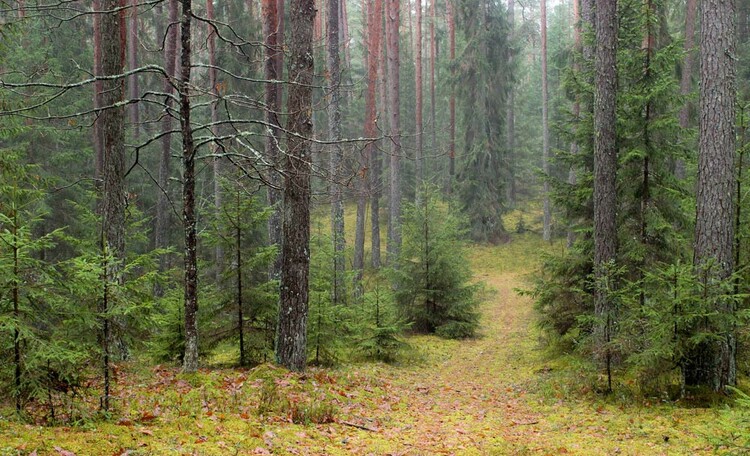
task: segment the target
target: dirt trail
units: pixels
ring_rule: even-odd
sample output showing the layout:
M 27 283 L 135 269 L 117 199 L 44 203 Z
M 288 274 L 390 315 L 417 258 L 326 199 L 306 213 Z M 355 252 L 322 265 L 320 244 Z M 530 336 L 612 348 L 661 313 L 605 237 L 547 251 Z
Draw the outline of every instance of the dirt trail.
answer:
M 533 374 L 532 358 L 535 344 L 529 333 L 532 310 L 528 299 L 517 295 L 513 290 L 521 285 L 517 275 L 510 273 L 479 275 L 491 291 L 483 307 L 481 337 L 474 340 L 458 342 L 436 364 L 428 363 L 403 375 L 392 378 L 387 392 L 393 396 L 392 409 L 372 420 L 381 426 L 382 437 L 387 441 L 373 448 L 370 438 L 362 442 L 370 450 L 362 452 L 402 454 L 506 454 L 516 446 L 514 442 L 523 441 L 539 422 L 538 414 L 528 407 L 525 385 Z
M 432 455 L 436 454 L 481 455 L 530 454 L 650 455 L 713 454 L 713 449 L 707 442 L 707 429 L 700 429 L 699 423 L 716 422 L 714 411 L 674 407 L 668 404 L 633 404 L 629 406 L 582 396 L 580 389 L 566 390 L 561 385 L 548 385 L 540 391 L 541 380 L 550 367 L 539 346 L 533 324 L 532 303 L 528 297 L 519 296 L 514 289 L 524 286 L 519 273 L 487 270 L 477 274 L 493 292 L 483 306 L 482 337 L 472 340 L 453 343 L 438 357 L 417 368 L 403 369 L 386 369 L 378 377 L 384 379 L 384 404 L 376 410 L 363 408 L 359 411 L 376 431 L 353 431 L 345 441 L 346 454 Z

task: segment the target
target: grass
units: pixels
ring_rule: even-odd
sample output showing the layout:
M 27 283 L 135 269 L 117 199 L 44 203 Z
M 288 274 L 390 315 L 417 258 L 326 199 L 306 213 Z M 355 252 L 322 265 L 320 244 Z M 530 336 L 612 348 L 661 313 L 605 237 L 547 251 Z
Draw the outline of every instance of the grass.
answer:
M 538 262 L 538 253 L 556 251 L 561 245 L 540 242 L 535 234 L 522 234 L 499 246 L 472 246 L 471 259 L 476 279 L 484 282 L 488 291 L 482 310 L 481 336 L 467 341 L 449 341 L 430 336 L 411 336 L 412 362 L 395 366 L 376 363 L 353 363 L 334 369 L 311 368 L 305 374 L 293 374 L 268 364 L 249 369 L 214 368 L 187 375 L 174 366 L 121 365 L 118 373 L 113 413 L 110 419 L 92 417 L 66 427 L 49 427 L 16 420 L 10 404 L 0 406 L 0 456 L 9 455 L 100 455 L 197 455 L 306 454 L 310 455 L 391 454 L 430 455 L 584 454 L 675 455 L 741 453 L 750 416 L 744 407 L 701 408 L 632 394 L 624 379 L 618 394 L 605 396 L 595 393 L 599 372 L 576 357 L 554 353 L 542 346 L 529 299 L 515 293 Z M 218 353 L 213 361 L 231 360 L 235 354 Z

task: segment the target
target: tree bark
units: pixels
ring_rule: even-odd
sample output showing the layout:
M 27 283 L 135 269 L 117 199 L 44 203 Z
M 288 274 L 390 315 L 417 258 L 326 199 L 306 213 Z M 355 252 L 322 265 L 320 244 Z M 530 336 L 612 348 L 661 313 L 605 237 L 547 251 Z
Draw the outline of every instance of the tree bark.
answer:
M 198 335 L 197 318 L 198 306 L 197 239 L 195 205 L 195 147 L 192 128 L 190 121 L 191 113 L 191 103 L 189 89 L 191 70 L 192 49 L 191 43 L 192 0 L 181 0 L 182 12 L 180 24 L 181 36 L 181 68 L 178 86 L 180 105 L 180 122 L 182 137 L 182 165 L 183 169 L 182 184 L 184 243 L 185 241 L 184 264 L 185 281 L 184 285 L 185 349 L 183 364 L 183 370 L 187 372 L 195 372 L 198 367 Z
M 730 277 L 734 268 L 733 252 L 734 230 L 733 224 L 734 206 L 735 102 L 736 88 L 734 2 L 721 0 L 703 0 L 701 7 L 700 74 L 699 152 L 696 219 L 694 249 L 694 265 L 705 286 Z M 707 340 L 690 353 L 684 371 L 685 382 L 689 385 L 703 385 L 718 391 L 736 383 L 736 344 L 733 325 L 730 321 L 734 312 L 733 304 L 727 296 L 710 303 L 706 312 L 716 312 L 722 319 L 707 320 L 701 331 L 708 331 L 718 336 L 717 340 Z
M 381 265 L 380 211 L 380 200 L 383 188 L 382 155 L 385 145 L 384 139 L 373 145 L 371 183 L 372 190 L 371 199 L 371 256 L 373 268 L 378 269 Z M 387 83 L 388 79 L 387 72 L 387 47 L 384 42 L 383 35 L 383 24 L 385 17 L 385 2 L 381 0 L 375 0 L 377 12 L 377 41 L 379 45 L 379 52 L 377 57 L 379 61 L 378 70 L 378 93 L 380 109 L 380 119 L 384 120 L 379 125 L 381 135 L 387 136 L 389 132 L 388 127 L 388 120 Z
M 416 130 L 415 134 L 416 150 L 415 164 L 416 170 L 416 189 L 415 194 L 418 202 L 424 177 L 423 160 L 423 82 L 422 74 L 423 72 L 422 57 L 422 0 L 415 0 L 416 23 L 415 74 L 415 123 Z
M 341 135 L 340 88 L 341 81 L 339 15 L 340 9 L 339 0 L 328 0 L 327 55 L 327 70 L 329 78 L 329 97 L 327 105 L 328 115 L 328 136 L 331 143 L 330 162 L 331 229 L 333 248 L 333 274 L 331 295 L 333 304 L 342 304 L 345 299 L 345 284 L 344 280 L 345 268 L 345 239 L 343 189 L 341 184 L 344 179 L 343 166 L 344 160 L 342 147 L 340 143 Z
M 379 64 L 381 53 L 382 17 L 382 0 L 374 0 L 374 3 L 368 2 L 367 21 L 367 90 L 365 100 L 365 113 L 364 134 L 365 138 L 373 138 L 378 135 L 376 122 L 377 116 L 377 104 L 376 100 L 377 92 Z M 373 171 L 367 168 L 374 168 L 374 157 L 378 152 L 376 142 L 369 142 L 365 147 L 365 158 L 361 173 L 361 184 L 364 188 L 359 197 L 358 206 L 356 238 L 354 261 L 354 269 L 358 271 L 358 282 L 361 282 L 364 265 L 364 242 L 366 197 L 372 198 L 379 184 Z
M 430 0 L 430 52 L 430 118 L 431 140 L 431 149 L 433 154 L 437 154 L 436 121 L 436 64 L 438 56 L 437 51 L 437 44 L 435 28 L 435 24 L 437 20 L 436 9 L 436 0 Z M 423 162 L 422 167 L 426 170 L 426 161 L 423 156 Z
M 511 88 L 508 93 L 507 108 L 507 131 L 506 136 L 508 180 L 507 187 L 507 199 L 510 204 L 515 204 L 516 196 L 515 171 L 515 88 L 514 77 L 512 73 L 514 69 L 514 57 L 512 45 L 515 35 L 515 0 L 508 0 L 508 20 L 510 29 L 509 38 L 511 44 L 508 48 L 507 55 L 508 67 L 511 74 Z M 451 55 L 455 55 L 455 40 L 451 37 Z
M 574 55 L 573 70 L 575 74 L 580 74 L 581 69 L 579 60 L 582 56 L 582 41 L 581 32 L 582 28 L 581 17 L 581 0 L 573 0 L 574 30 Z M 579 128 L 580 116 L 580 96 L 576 94 L 574 100 L 572 109 L 574 138 L 571 142 L 570 147 L 571 156 L 579 153 L 579 146 L 575 137 Z M 571 166 L 568 175 L 568 183 L 572 189 L 577 184 L 577 174 L 575 166 Z M 571 248 L 575 241 L 575 233 L 570 225 L 567 231 L 567 247 Z
M 157 249 L 166 249 L 169 245 L 169 234 L 171 215 L 171 207 L 169 199 L 169 180 L 171 172 L 171 142 L 172 120 L 175 115 L 172 108 L 173 103 L 175 68 L 177 49 L 178 9 L 178 0 L 169 0 L 168 7 L 168 26 L 164 40 L 164 68 L 168 76 L 163 79 L 163 90 L 166 95 L 164 101 L 165 108 L 161 121 L 161 152 L 158 179 L 159 192 L 157 203 L 155 238 L 154 244 Z M 164 272 L 168 267 L 168 255 L 161 255 L 159 265 L 160 272 Z M 163 290 L 157 289 L 156 294 L 161 295 Z
M 101 120 L 102 113 L 100 110 L 103 104 L 102 98 L 103 90 L 103 81 L 97 80 L 94 84 L 94 108 L 96 112 L 96 117 L 93 124 L 94 171 L 95 184 L 97 188 L 101 188 L 101 181 L 103 174 L 103 164 L 104 160 L 103 143 L 103 138 Z M 95 76 L 102 75 L 102 47 L 101 24 L 101 14 L 97 13 L 102 10 L 102 0 L 93 0 L 92 8 L 95 13 L 93 15 L 93 28 L 94 36 L 93 38 L 94 52 L 93 72 Z
M 594 123 L 595 138 L 594 151 L 594 269 L 597 282 L 595 292 L 595 314 L 598 320 L 596 331 L 597 343 L 603 350 L 602 355 L 608 377 L 608 389 L 611 390 L 611 350 L 609 346 L 612 336 L 612 329 L 614 325 L 615 310 L 611 294 L 613 283 L 614 264 L 616 257 L 617 236 L 616 223 L 616 184 L 617 162 L 616 135 L 616 107 L 617 75 L 616 62 L 617 40 L 617 0 L 596 0 L 596 33 Z
M 690 124 L 690 102 L 686 99 L 692 89 L 692 79 L 694 56 L 694 49 L 695 29 L 697 6 L 697 0 L 687 0 L 686 5 L 685 27 L 684 50 L 685 54 L 680 83 L 680 93 L 686 98 L 679 115 L 679 123 L 682 130 L 687 129 Z M 679 158 L 675 162 L 675 176 L 679 179 L 685 179 L 686 175 L 685 164 L 683 159 Z
M 102 219 L 101 249 L 105 267 L 104 276 L 104 294 L 100 303 L 100 318 L 102 322 L 102 339 L 104 382 L 104 394 L 102 400 L 102 409 L 109 410 L 109 364 L 112 339 L 111 328 L 112 319 L 107 315 L 111 308 L 110 284 L 121 283 L 125 248 L 125 187 L 124 183 L 125 165 L 124 125 L 125 119 L 124 106 L 117 106 L 124 98 L 124 78 L 102 80 L 101 102 L 103 110 L 100 117 L 103 148 L 103 181 L 100 202 L 100 211 Z M 124 35 L 125 31 L 122 15 L 117 9 L 125 3 L 120 0 L 105 0 L 101 6 L 104 13 L 100 14 L 101 76 L 111 76 L 123 74 L 125 57 Z
M 315 5 L 314 0 L 291 0 L 290 25 L 291 32 L 289 45 L 290 55 L 289 77 L 291 81 L 287 106 L 289 114 L 287 139 L 288 155 L 285 164 L 284 208 L 280 302 L 276 349 L 277 362 L 290 370 L 303 371 L 306 365 L 308 293 L 310 222 L 310 201 L 311 145 L 309 140 L 312 136 L 312 89 L 314 70 L 312 40 Z
M 281 32 L 282 18 L 279 14 L 279 0 L 263 0 L 261 5 L 263 21 L 263 34 L 265 42 L 264 51 L 264 77 L 267 82 L 264 84 L 265 110 L 265 120 L 270 126 L 265 138 L 265 152 L 268 160 L 271 164 L 268 177 L 270 185 L 267 191 L 267 199 L 269 206 L 274 208 L 268 221 L 269 240 L 271 244 L 278 247 L 279 253 L 272 264 L 269 273 L 270 279 L 275 280 L 280 278 L 282 229 L 281 223 L 282 213 L 282 195 L 281 191 L 282 183 L 282 178 L 279 172 L 281 165 L 280 143 L 281 139 L 280 123 L 281 99 L 282 87 L 280 83 L 283 75 L 283 36 Z
M 388 51 L 387 58 L 388 85 L 387 89 L 389 110 L 390 143 L 391 141 L 389 207 L 388 234 L 387 252 L 389 265 L 395 265 L 400 253 L 401 241 L 401 185 L 400 168 L 401 152 L 400 111 L 400 92 L 399 75 L 400 71 L 399 56 L 399 34 L 400 16 L 398 0 L 386 0 L 386 38 Z
M 138 67 L 137 51 L 138 49 L 138 0 L 130 0 L 129 23 L 129 38 L 127 43 L 128 59 L 128 67 L 132 70 Z M 135 138 L 139 138 L 140 128 L 139 103 L 132 103 L 130 106 L 130 122 L 132 126 Z M 139 83 L 137 74 L 133 74 L 128 77 L 128 98 L 132 100 L 139 98 Z
M 448 192 L 450 195 L 453 191 L 453 186 L 455 179 L 455 156 L 456 144 L 455 140 L 456 112 L 456 97 L 454 84 L 451 83 L 449 105 L 449 153 Z M 449 38 L 449 55 L 451 63 L 455 66 L 456 51 L 455 28 L 455 17 L 452 0 L 446 0 L 447 15 Z M 455 70 L 452 65 L 452 76 L 455 80 Z M 511 94 L 514 92 L 511 89 Z
M 551 216 L 549 180 L 549 134 L 548 115 L 549 97 L 548 93 L 547 46 L 547 27 L 546 0 L 541 0 L 541 46 L 542 98 L 542 119 L 543 141 L 543 155 L 542 160 L 544 180 L 543 185 L 543 240 L 547 241 L 551 240 Z
M 208 70 L 210 92 L 213 98 L 210 106 L 211 120 L 212 126 L 210 129 L 212 137 L 218 137 L 219 133 L 218 129 L 219 115 L 218 104 L 221 96 L 217 74 L 216 41 L 216 35 L 211 24 L 207 24 L 207 32 L 208 36 L 207 41 L 210 68 Z M 218 155 L 220 149 L 218 142 L 211 142 L 211 152 L 214 156 L 212 161 L 213 169 L 214 214 L 217 220 L 222 216 L 221 160 Z M 224 249 L 218 242 L 214 252 L 215 266 L 215 279 L 218 284 L 221 280 L 224 262 Z M 215 17 L 213 0 L 206 0 L 206 15 L 209 22 L 214 21 Z

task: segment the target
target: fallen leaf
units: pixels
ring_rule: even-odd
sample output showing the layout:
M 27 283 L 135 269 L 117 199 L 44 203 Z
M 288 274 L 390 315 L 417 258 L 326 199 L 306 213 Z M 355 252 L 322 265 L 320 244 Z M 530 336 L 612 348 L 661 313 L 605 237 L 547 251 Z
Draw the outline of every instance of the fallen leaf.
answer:
M 59 447 L 55 446 L 54 449 L 58 452 L 59 456 L 76 456 L 76 454 L 70 451 L 63 449 Z
M 143 434 L 151 436 L 153 435 L 153 431 L 148 429 L 142 429 L 139 431 Z

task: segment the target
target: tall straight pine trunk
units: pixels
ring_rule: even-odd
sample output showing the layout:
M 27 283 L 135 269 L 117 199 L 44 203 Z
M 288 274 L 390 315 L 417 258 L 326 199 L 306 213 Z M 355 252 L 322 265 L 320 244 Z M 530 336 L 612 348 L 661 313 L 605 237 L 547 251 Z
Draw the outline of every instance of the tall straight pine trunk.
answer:
M 697 8 L 697 0 L 687 0 L 686 5 L 685 21 L 684 58 L 680 83 L 680 92 L 685 98 L 689 95 L 692 89 L 692 83 L 694 56 L 695 27 Z M 679 123 L 682 130 L 687 129 L 690 125 L 690 102 L 686 99 L 679 113 Z M 675 162 L 675 176 L 679 179 L 684 179 L 686 176 L 685 164 L 683 159 L 677 158 Z
M 344 156 L 342 147 L 340 143 L 341 135 L 340 89 L 341 81 L 340 48 L 340 32 L 339 21 L 341 9 L 338 0 L 328 0 L 327 57 L 327 68 L 329 83 L 327 106 L 328 114 L 328 138 L 330 142 L 330 168 L 331 228 L 333 247 L 333 275 L 331 296 L 333 304 L 340 304 L 344 302 L 345 296 L 345 236 L 343 195 L 344 165 Z
M 215 138 L 219 137 L 219 105 L 220 93 L 217 72 L 216 41 L 216 34 L 211 22 L 215 20 L 215 16 L 213 0 L 206 0 L 206 17 L 210 24 L 207 24 L 209 65 L 208 74 L 209 78 L 210 92 L 213 98 L 210 105 L 211 128 L 210 129 L 211 135 Z M 214 212 L 217 221 L 223 214 L 222 207 L 221 168 L 222 161 L 219 156 L 220 147 L 216 139 L 211 145 L 213 176 Z M 224 261 L 224 250 L 220 243 L 216 244 L 214 254 L 215 266 L 215 279 L 218 284 L 221 280 Z
M 184 247 L 184 319 L 185 351 L 183 361 L 183 369 L 187 372 L 195 372 L 198 367 L 198 328 L 197 323 L 198 301 L 197 231 L 195 186 L 196 182 L 195 169 L 196 158 L 191 119 L 191 103 L 189 91 L 192 65 L 192 40 L 191 36 L 192 6 L 192 0 L 180 0 L 182 8 L 180 23 L 181 46 L 180 61 L 180 76 L 178 82 L 178 91 L 180 103 L 180 123 L 182 138 L 182 184 Z
M 99 307 L 102 330 L 101 338 L 104 391 L 101 405 L 104 410 L 109 410 L 109 375 L 112 338 L 111 334 L 113 319 L 108 315 L 113 305 L 112 288 L 122 281 L 122 273 L 125 251 L 125 151 L 124 132 L 125 114 L 124 107 L 117 104 L 123 101 L 125 91 L 124 78 L 107 78 L 102 83 L 101 101 L 103 110 L 100 115 L 102 147 L 102 182 L 99 209 L 102 220 L 100 239 L 104 270 L 104 290 Z M 106 0 L 101 3 L 103 13 L 100 16 L 101 72 L 100 76 L 108 77 L 123 74 L 125 60 L 125 29 L 123 13 L 117 10 L 123 5 L 123 0 Z
M 456 145 L 455 137 L 456 129 L 456 102 L 455 87 L 452 83 L 450 88 L 449 109 L 449 150 L 448 155 L 449 161 L 448 168 L 448 182 L 447 189 L 449 194 L 453 192 L 453 187 L 455 179 L 455 167 Z M 447 16 L 449 39 L 449 56 L 452 67 L 452 77 L 455 77 L 456 40 L 455 39 L 455 15 L 452 0 L 446 0 Z
M 171 222 L 171 208 L 169 200 L 169 182 L 171 171 L 171 154 L 173 117 L 176 115 L 173 110 L 174 106 L 172 97 L 175 87 L 173 79 L 175 77 L 178 27 L 178 0 L 168 0 L 168 13 L 166 33 L 164 37 L 164 67 L 167 74 L 163 81 L 163 90 L 166 95 L 164 99 L 164 110 L 161 121 L 161 138 L 160 142 L 161 148 L 158 177 L 158 190 L 156 223 L 154 244 L 157 249 L 166 249 L 169 245 L 169 234 Z M 166 255 L 161 255 L 159 265 L 161 273 L 168 268 L 168 259 Z M 157 288 L 156 292 L 159 296 L 164 291 Z
M 547 0 L 541 0 L 541 43 L 542 97 L 542 120 L 543 142 L 543 154 L 542 161 L 544 178 L 543 187 L 543 239 L 548 242 L 551 238 L 551 211 L 550 202 L 549 173 L 550 169 L 549 164 L 550 159 L 549 154 L 549 126 L 548 115 L 549 107 L 547 55 L 547 10 L 546 6 Z
M 265 119 L 267 126 L 265 141 L 265 150 L 266 158 L 270 165 L 267 178 L 270 184 L 267 192 L 267 201 L 272 210 L 268 223 L 269 240 L 272 245 L 276 245 L 281 252 L 282 230 L 282 187 L 280 142 L 282 138 L 280 118 L 282 91 L 281 81 L 283 74 L 283 37 L 282 28 L 283 18 L 279 13 L 279 4 L 281 0 L 262 0 L 261 6 L 262 16 L 262 27 L 264 39 L 264 77 L 266 81 L 264 85 Z M 281 258 L 280 252 L 272 263 L 269 273 L 270 278 L 274 280 L 280 278 Z
M 416 195 L 418 200 L 421 186 L 424 178 L 423 159 L 423 78 L 422 45 L 422 0 L 416 0 L 416 4 L 415 8 L 416 14 L 416 36 L 415 59 L 415 126 L 416 130 L 415 134 L 416 150 L 415 162 L 416 174 Z
M 699 151 L 696 218 L 694 245 L 694 264 L 696 272 L 707 287 L 719 280 L 727 280 L 734 271 L 733 245 L 735 236 L 733 222 L 735 200 L 734 196 L 735 118 L 736 79 L 734 4 L 732 0 L 703 0 L 701 4 L 701 33 L 700 46 Z M 702 385 L 720 391 L 736 382 L 736 342 L 732 319 L 735 308 L 729 297 L 712 297 L 717 302 L 707 302 L 707 312 L 715 312 L 717 316 L 706 320 L 696 331 L 706 331 L 718 336 L 701 343 L 689 354 L 684 370 L 684 377 L 686 385 Z
M 387 94 L 388 102 L 391 151 L 390 160 L 390 177 L 388 235 L 387 252 L 389 265 L 395 265 L 400 253 L 401 243 L 401 185 L 400 166 L 402 150 L 401 145 L 400 118 L 400 87 L 399 80 L 400 68 L 399 45 L 400 9 L 398 0 L 386 0 L 386 31 L 387 53 L 387 67 L 388 79 Z
M 364 136 L 368 138 L 375 138 L 379 133 L 376 126 L 377 114 L 377 97 L 378 75 L 381 51 L 382 21 L 382 0 L 374 0 L 374 2 L 368 2 L 367 17 L 367 90 L 365 100 L 365 113 Z M 376 142 L 372 141 L 365 146 L 365 158 L 360 177 L 364 188 L 359 196 L 354 265 L 359 280 L 361 281 L 364 264 L 364 241 L 366 198 L 369 197 L 373 202 L 377 189 L 380 184 L 374 170 L 375 154 L 379 154 Z M 360 211 L 362 219 L 360 222 Z M 375 227 L 373 222 L 373 232 Z
M 285 162 L 284 206 L 281 281 L 279 316 L 276 346 L 276 356 L 278 363 L 289 369 L 298 371 L 305 370 L 307 355 L 307 327 L 309 284 L 310 201 L 311 197 L 310 180 L 311 169 L 312 105 L 312 88 L 314 72 L 313 49 L 312 45 L 315 10 L 315 0 L 291 0 L 289 50 L 290 54 L 288 112 L 287 156 Z
M 596 281 L 595 294 L 596 338 L 600 351 L 597 356 L 604 364 L 607 374 L 608 390 L 611 390 L 611 375 L 612 353 L 610 346 L 616 315 L 612 293 L 614 286 L 614 265 L 616 258 L 617 240 L 616 217 L 616 176 L 617 170 L 616 125 L 616 107 L 617 75 L 616 62 L 617 40 L 617 0 L 596 0 L 596 28 L 594 126 L 595 135 L 594 148 L 594 270 Z

